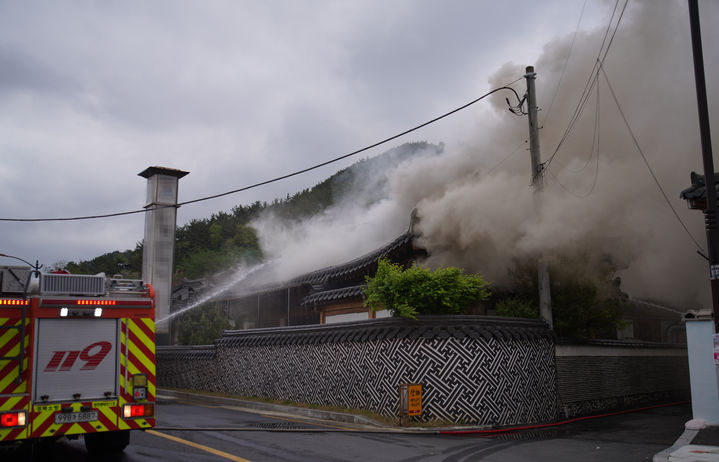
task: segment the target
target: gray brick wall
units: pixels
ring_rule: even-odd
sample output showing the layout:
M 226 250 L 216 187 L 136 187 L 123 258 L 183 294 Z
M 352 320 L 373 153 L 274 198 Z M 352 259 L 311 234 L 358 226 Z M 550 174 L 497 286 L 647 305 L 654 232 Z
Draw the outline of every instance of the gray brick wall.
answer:
M 688 400 L 690 387 L 686 347 L 635 343 L 629 342 L 608 342 L 596 341 L 573 344 L 562 343 L 557 348 L 556 364 L 560 405 L 566 416 L 571 417 L 662 402 Z

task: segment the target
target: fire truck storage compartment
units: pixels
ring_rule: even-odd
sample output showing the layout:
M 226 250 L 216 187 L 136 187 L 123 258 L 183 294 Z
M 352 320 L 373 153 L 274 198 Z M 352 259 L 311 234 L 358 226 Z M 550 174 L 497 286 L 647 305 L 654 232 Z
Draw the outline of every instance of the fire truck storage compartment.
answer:
M 119 350 L 119 319 L 39 319 L 37 325 L 35 369 L 35 393 L 33 397 L 35 402 L 79 400 L 84 401 L 118 396 Z
M 30 279 L 30 269 L 26 267 L 9 266 L 0 267 L 0 291 L 4 294 L 21 294 L 28 291 L 27 285 Z

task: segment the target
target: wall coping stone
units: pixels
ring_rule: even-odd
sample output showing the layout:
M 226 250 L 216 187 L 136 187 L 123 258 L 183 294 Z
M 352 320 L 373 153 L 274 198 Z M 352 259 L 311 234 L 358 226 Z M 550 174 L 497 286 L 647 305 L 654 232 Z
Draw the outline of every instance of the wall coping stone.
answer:
M 195 345 L 183 346 L 157 346 L 156 351 L 157 355 L 166 358 L 185 360 L 209 360 L 214 358 L 216 350 L 216 345 Z
M 387 338 L 402 339 L 411 339 L 421 338 L 431 339 L 477 337 L 505 339 L 530 340 L 541 338 L 554 339 L 554 334 L 543 321 L 519 318 L 510 318 L 491 316 L 462 316 L 421 316 L 414 320 L 393 317 L 333 324 L 311 325 L 224 331 L 222 337 L 215 342 L 217 346 L 226 347 L 302 344 L 375 341 Z
M 556 340 L 556 345 L 576 345 L 615 348 L 644 348 L 667 349 L 687 349 L 687 344 L 650 342 L 632 339 L 624 340 L 590 339 L 582 339 L 561 337 Z

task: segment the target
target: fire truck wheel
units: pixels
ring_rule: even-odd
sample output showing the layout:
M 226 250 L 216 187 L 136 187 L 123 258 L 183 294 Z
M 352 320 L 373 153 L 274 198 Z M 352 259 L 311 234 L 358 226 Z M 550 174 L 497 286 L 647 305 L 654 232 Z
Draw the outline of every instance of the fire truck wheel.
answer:
M 85 445 L 88 452 L 93 454 L 104 453 L 119 453 L 123 451 L 129 443 L 129 430 L 122 431 L 118 431 L 84 434 Z

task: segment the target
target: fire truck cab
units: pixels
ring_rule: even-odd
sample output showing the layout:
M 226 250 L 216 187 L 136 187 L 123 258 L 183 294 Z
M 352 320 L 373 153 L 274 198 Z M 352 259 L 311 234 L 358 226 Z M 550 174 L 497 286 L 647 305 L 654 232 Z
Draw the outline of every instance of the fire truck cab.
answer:
M 44 439 L 75 438 L 82 434 L 89 452 L 120 452 L 128 445 L 130 430 L 143 430 L 155 426 L 155 316 L 154 293 L 151 286 L 138 280 L 108 278 L 102 275 L 47 274 L 28 267 L 14 266 L 0 266 L 0 444 L 30 444 Z

